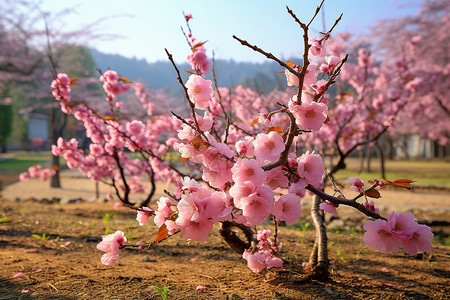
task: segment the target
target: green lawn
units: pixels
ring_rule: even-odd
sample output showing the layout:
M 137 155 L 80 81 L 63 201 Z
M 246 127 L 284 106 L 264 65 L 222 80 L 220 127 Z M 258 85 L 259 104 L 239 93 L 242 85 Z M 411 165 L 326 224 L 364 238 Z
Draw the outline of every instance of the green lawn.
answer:
M 25 171 L 31 166 L 39 164 L 44 165 L 50 165 L 51 155 L 49 152 L 43 152 L 34 154 L 25 152 L 12 152 L 8 153 L 13 157 L 0 157 L 0 170 L 13 171 Z
M 404 179 L 404 178 L 418 181 L 414 184 L 417 186 L 426 186 L 445 187 L 450 188 L 450 162 L 440 161 L 436 161 L 386 161 L 385 167 L 387 180 Z M 359 168 L 359 161 L 356 159 L 349 159 L 347 163 L 347 169 L 338 171 L 335 177 L 338 180 L 344 180 L 349 177 L 357 176 L 366 181 L 376 179 L 381 179 L 379 160 L 373 159 L 371 164 L 372 172 L 364 171 L 358 174 Z

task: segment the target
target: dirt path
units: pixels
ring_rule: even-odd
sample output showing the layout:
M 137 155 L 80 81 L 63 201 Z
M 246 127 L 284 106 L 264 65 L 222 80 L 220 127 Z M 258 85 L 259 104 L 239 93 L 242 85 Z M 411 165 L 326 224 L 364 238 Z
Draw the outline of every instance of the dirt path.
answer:
M 105 226 L 100 214 L 112 211 L 102 203 L 50 204 L 2 201 L 0 205 L 1 217 L 8 216 L 12 221 L 0 224 L 0 299 L 161 299 L 151 286 L 169 287 L 169 299 L 380 299 L 447 299 L 450 292 L 448 281 L 450 274 L 450 246 L 434 245 L 432 251 L 426 255 L 410 256 L 403 253 L 382 254 L 363 245 L 361 234 L 343 234 L 329 233 L 332 277 L 329 282 L 301 282 L 302 272 L 299 265 L 308 258 L 314 239 L 313 230 L 308 230 L 304 235 L 297 230 L 282 227 L 279 236 L 283 243 L 283 255 L 286 271 L 270 270 L 261 274 L 253 274 L 239 255 L 231 251 L 219 236 L 216 228 L 210 235 L 210 241 L 203 243 L 187 242 L 177 235 L 150 249 L 121 251 L 121 261 L 111 266 L 101 265 L 100 258 L 103 253 L 94 248 L 107 227 L 112 231 L 122 229 L 131 238 L 129 242 L 134 244 L 146 241 L 156 234 L 154 226 L 139 226 L 134 219 L 134 214 L 124 209 L 117 212 Z M 31 234 L 44 235 L 51 236 L 47 241 L 35 238 Z M 25 276 L 14 280 L 13 275 L 21 271 Z M 206 286 L 204 290 L 196 291 L 198 285 Z
M 73 172 L 63 172 L 62 189 L 49 189 L 49 183 L 36 180 L 9 185 L 2 192 L 3 199 L 0 203 L 0 218 L 9 217 L 9 222 L 0 223 L 0 299 L 161 299 L 152 286 L 169 286 L 169 299 L 404 299 L 446 299 L 450 293 L 448 282 L 450 275 L 450 247 L 439 243 L 434 244 L 432 252 L 423 255 L 411 256 L 402 253 L 384 254 L 369 248 L 363 244 L 361 232 L 335 234 L 342 229 L 329 231 L 331 269 L 332 273 L 331 280 L 325 283 L 300 281 L 303 275 L 300 265 L 307 260 L 314 240 L 314 233 L 311 228 L 304 235 L 298 230 L 282 227 L 279 235 L 283 245 L 283 255 L 286 271 L 271 270 L 262 274 L 254 274 L 247 267 L 241 256 L 231 251 L 219 236 L 216 227 L 207 243 L 187 242 L 177 235 L 150 249 L 121 251 L 121 262 L 111 266 L 105 266 L 100 263 L 101 252 L 94 248 L 105 231 L 123 230 L 133 244 L 142 243 L 151 239 L 156 233 L 155 226 L 140 227 L 135 220 L 135 214 L 125 208 L 115 211 L 112 204 L 101 202 L 107 192 L 111 192 L 108 186 L 100 184 L 100 201 L 95 199 L 95 184 Z M 383 198 L 376 200 L 378 208 L 393 210 L 412 210 L 423 219 L 450 220 L 450 194 L 441 192 L 415 192 L 400 190 L 383 190 Z M 64 203 L 71 199 L 82 198 L 90 201 L 70 204 L 45 204 L 31 199 L 55 198 Z M 310 200 L 306 197 L 303 201 L 302 223 L 308 221 L 308 204 Z M 340 217 L 356 215 L 352 209 L 339 208 Z M 13 275 L 19 272 L 25 273 L 23 278 L 12 279 Z M 49 236 L 47 240 L 39 239 L 31 234 Z M 101 217 L 110 214 L 110 220 L 105 223 Z M 196 291 L 197 285 L 203 285 L 207 289 Z M 264 226 L 273 230 L 271 224 Z M 168 186 L 159 186 L 160 191 Z M 354 192 L 347 189 L 349 196 Z M 18 198 L 22 201 L 9 201 Z

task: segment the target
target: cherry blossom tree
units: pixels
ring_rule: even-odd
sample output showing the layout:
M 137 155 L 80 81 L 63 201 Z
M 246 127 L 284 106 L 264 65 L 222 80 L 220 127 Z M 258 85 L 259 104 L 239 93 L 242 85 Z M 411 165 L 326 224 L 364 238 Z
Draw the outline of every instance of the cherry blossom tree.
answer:
M 437 141 L 442 145 L 448 144 L 450 135 L 450 103 L 449 96 L 450 68 L 449 57 L 450 7 L 446 1 L 429 0 L 421 2 L 421 7 L 417 15 L 403 17 L 392 20 L 384 20 L 374 27 L 372 41 L 377 55 L 381 56 L 385 66 L 394 66 L 399 70 L 395 76 L 407 78 L 407 86 L 412 99 L 400 114 L 393 128 L 393 134 L 414 134 Z M 396 41 L 393 43 L 387 41 Z
M 206 79 L 205 74 L 209 67 L 203 43 L 194 38 L 190 29 L 186 37 L 192 52 L 187 58 L 193 69 L 188 81 L 184 82 L 170 52 L 166 49 L 167 56 L 177 73 L 177 79 L 184 92 L 189 111 L 189 118 L 174 113 L 157 116 L 150 114 L 153 121 L 121 120 L 119 112 L 123 105 L 119 97 L 133 88 L 147 110 L 152 112 L 140 86 L 110 70 L 103 73 L 100 78 L 109 108 L 108 114 L 101 114 L 89 107 L 88 103 L 75 101 L 72 95 L 74 79 L 63 73 L 56 74 L 52 83 L 53 95 L 65 113 L 70 114 L 82 122 L 92 143 L 88 153 L 79 149 L 76 140 L 59 140 L 52 150 L 54 154 L 63 155 L 70 167 L 77 168 L 94 180 L 109 178 L 118 198 L 127 206 L 137 211 L 137 221 L 142 225 L 147 224 L 149 216 L 154 216 L 154 223 L 160 229 L 153 243 L 142 245 L 130 245 L 121 231 L 105 236 L 97 248 L 105 253 L 101 261 L 108 266 L 119 259 L 119 249 L 126 247 L 150 247 L 177 233 L 187 240 L 206 241 L 215 223 L 221 222 L 221 234 L 234 250 L 240 253 L 254 272 L 283 266 L 282 245 L 279 241 L 277 225 L 279 221 L 294 222 L 300 218 L 300 203 L 307 190 L 315 194 L 311 212 L 316 230 L 316 238 L 309 262 L 305 264 L 305 271 L 311 278 L 326 279 L 328 274 L 327 238 L 321 208 L 328 212 L 335 212 L 337 206 L 350 206 L 373 219 L 366 222 L 363 240 L 369 246 L 383 252 L 398 252 L 401 246 L 409 254 L 430 250 L 433 236 L 429 227 L 417 223 L 412 213 L 391 212 L 386 219 L 367 197 L 377 197 L 380 187 L 388 184 L 408 187 L 411 181 L 374 181 L 368 188 L 359 178 L 352 178 L 353 186 L 358 195 L 349 199 L 342 193 L 330 195 L 323 191 L 324 182 L 328 177 L 324 172 L 322 157 L 316 153 L 293 151 L 294 140 L 320 130 L 328 125 L 328 106 L 331 101 L 327 92 L 343 71 L 347 57 L 329 56 L 325 46 L 340 19 L 326 32 L 317 37 L 309 37 L 309 27 L 321 9 L 321 3 L 308 23 L 302 23 L 288 7 L 288 13 L 303 32 L 304 51 L 302 65 L 296 65 L 282 60 L 243 39 L 233 36 L 238 42 L 285 67 L 288 84 L 297 88 L 293 96 L 288 93 L 262 96 L 241 88 L 231 91 L 218 87 L 214 75 L 213 80 Z M 152 187 L 146 200 L 150 200 L 155 180 L 173 181 L 177 188 L 158 200 L 156 210 L 131 205 L 129 194 L 143 189 L 141 179 L 144 174 L 149 178 Z M 169 148 L 179 152 L 183 164 L 201 167 L 201 177 L 184 174 L 162 159 Z M 255 233 L 252 228 L 271 216 L 274 224 L 273 238 L 269 230 L 259 230 Z M 232 231 L 232 226 L 242 230 L 245 235 L 245 241 Z M 246 110 L 239 109 L 233 113 L 233 101 L 240 102 Z M 262 105 L 266 110 L 253 113 L 254 109 L 267 100 L 272 103 Z M 138 153 L 141 159 L 131 157 L 127 151 Z M 351 99 L 341 98 L 342 102 L 352 103 Z M 346 152 L 359 146 L 353 143 Z M 190 14 L 185 16 L 187 23 L 192 18 Z M 349 147 L 343 142 L 339 147 Z

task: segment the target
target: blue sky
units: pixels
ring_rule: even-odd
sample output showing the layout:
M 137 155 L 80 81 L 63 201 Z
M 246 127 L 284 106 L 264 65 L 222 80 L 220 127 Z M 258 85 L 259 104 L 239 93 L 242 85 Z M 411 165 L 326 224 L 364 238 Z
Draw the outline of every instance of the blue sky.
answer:
M 79 1 L 43 0 L 40 8 L 44 11 L 57 11 L 73 6 L 76 12 L 64 18 L 65 25 L 60 25 L 69 30 L 94 22 L 102 18 L 107 18 L 97 27 L 97 31 L 122 36 L 111 40 L 98 39 L 89 41 L 89 45 L 103 52 L 145 59 L 149 62 L 166 59 L 164 48 L 168 49 L 174 56 L 177 61 L 182 61 L 190 51 L 179 27 L 185 25 L 182 12 L 192 13 L 193 17 L 190 23 L 194 36 L 201 40 L 209 40 L 205 45 L 209 58 L 213 49 L 216 58 L 233 59 L 237 61 L 247 61 L 260 62 L 265 60 L 261 55 L 241 46 L 231 38 L 233 34 L 259 46 L 283 58 L 300 55 L 302 50 L 301 32 L 298 26 L 286 12 L 286 4 L 290 7 L 302 21 L 309 21 L 320 1 L 316 0 L 277 1 L 261 0 L 229 0 L 225 1 L 209 0 L 168 0 L 164 1 L 142 0 L 109 0 Z M 336 32 L 346 31 L 361 35 L 378 20 L 416 13 L 420 0 L 408 1 L 413 4 L 399 9 L 406 0 L 326 0 L 325 5 L 325 23 L 329 28 L 340 14 L 344 14 Z M 322 30 L 322 14 L 320 13 L 312 26 L 312 36 Z

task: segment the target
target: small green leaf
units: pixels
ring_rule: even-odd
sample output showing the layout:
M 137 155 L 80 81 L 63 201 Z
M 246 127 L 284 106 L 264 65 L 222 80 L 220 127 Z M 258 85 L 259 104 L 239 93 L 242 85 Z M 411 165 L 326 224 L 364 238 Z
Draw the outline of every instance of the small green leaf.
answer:
M 0 223 L 12 222 L 10 221 L 12 221 L 11 218 L 10 218 L 6 216 L 0 219 Z

